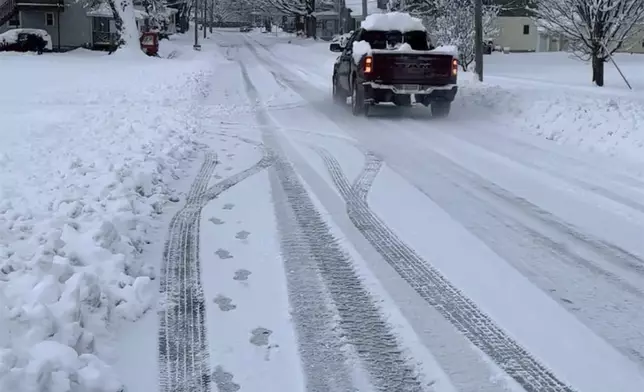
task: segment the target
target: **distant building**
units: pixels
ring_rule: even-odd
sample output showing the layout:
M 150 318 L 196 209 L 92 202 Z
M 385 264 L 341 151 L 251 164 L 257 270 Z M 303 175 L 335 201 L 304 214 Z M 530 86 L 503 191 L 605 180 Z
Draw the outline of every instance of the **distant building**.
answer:
M 82 2 L 71 0 L 0 0 L 0 33 L 16 28 L 28 28 L 46 30 L 51 37 L 54 50 L 61 51 L 74 49 L 82 47 L 99 49 L 113 45 L 116 30 L 111 9 L 104 2 L 90 9 L 85 8 Z M 166 21 L 160 28 L 166 33 L 171 34 L 175 32 L 175 22 L 176 10 L 167 8 L 165 12 Z M 136 23 L 139 30 L 143 31 L 149 16 L 140 6 L 135 6 Z

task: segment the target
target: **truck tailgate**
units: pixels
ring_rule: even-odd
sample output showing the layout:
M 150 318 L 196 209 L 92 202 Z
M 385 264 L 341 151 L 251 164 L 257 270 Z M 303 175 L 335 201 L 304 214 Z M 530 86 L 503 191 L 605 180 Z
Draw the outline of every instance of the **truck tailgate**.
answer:
M 455 75 L 452 74 L 452 63 L 453 57 L 447 54 L 419 53 L 413 53 L 390 51 L 375 51 L 372 53 L 373 61 L 373 70 L 367 79 L 385 84 L 412 84 L 441 86 L 455 83 Z

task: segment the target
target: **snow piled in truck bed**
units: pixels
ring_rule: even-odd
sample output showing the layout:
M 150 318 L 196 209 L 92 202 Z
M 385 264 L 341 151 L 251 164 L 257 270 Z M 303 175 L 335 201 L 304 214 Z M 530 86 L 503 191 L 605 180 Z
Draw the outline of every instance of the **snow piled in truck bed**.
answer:
M 377 31 L 399 31 L 403 33 L 411 31 L 424 31 L 426 30 L 421 20 L 411 16 L 407 13 L 395 12 L 369 15 L 365 20 L 361 22 L 361 27 L 366 30 Z
M 150 283 L 157 274 L 141 255 L 147 244 L 162 242 L 155 231 L 161 224 L 160 214 L 174 195 L 172 183 L 183 174 L 184 160 L 193 155 L 197 147 L 191 136 L 197 129 L 197 124 L 185 121 L 194 117 L 194 99 L 206 83 L 212 60 L 184 62 L 146 58 L 135 61 L 74 51 L 70 53 L 39 56 L 0 52 L 1 68 L 13 77 L 3 81 L 3 93 L 0 97 L 0 252 L 0 391 L 72 391 L 117 392 L 123 387 L 105 361 L 110 357 L 110 327 L 123 319 L 135 320 L 154 305 L 157 294 Z
M 352 45 L 353 50 L 352 55 L 354 60 L 356 64 L 358 64 L 362 58 L 364 56 L 370 53 L 371 49 L 370 44 L 366 41 L 354 41 Z
M 442 45 L 444 46 L 439 46 L 434 49 L 433 49 L 429 51 L 438 54 L 443 54 L 450 55 L 454 57 L 458 57 L 459 55 L 458 47 L 453 45 Z

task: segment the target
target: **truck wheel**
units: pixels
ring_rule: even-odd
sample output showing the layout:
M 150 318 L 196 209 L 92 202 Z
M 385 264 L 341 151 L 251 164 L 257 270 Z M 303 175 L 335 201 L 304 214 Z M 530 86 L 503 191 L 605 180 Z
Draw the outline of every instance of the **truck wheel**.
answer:
M 346 94 L 338 84 L 336 75 L 334 74 L 333 78 L 332 89 L 332 93 L 334 102 L 340 104 L 346 104 Z
M 352 112 L 354 116 L 364 115 L 366 116 L 368 115 L 369 107 L 365 102 L 364 97 L 364 88 L 355 81 L 354 80 L 352 87 Z
M 437 101 L 431 103 L 431 108 L 432 116 L 438 118 L 444 118 L 448 116 L 450 112 L 451 106 L 451 102 L 445 101 Z

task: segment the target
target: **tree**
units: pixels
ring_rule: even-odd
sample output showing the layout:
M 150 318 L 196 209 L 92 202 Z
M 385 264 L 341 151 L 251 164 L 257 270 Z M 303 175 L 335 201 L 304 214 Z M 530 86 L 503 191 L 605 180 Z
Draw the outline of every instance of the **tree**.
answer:
M 592 71 L 592 81 L 598 86 L 604 86 L 604 64 L 614 52 L 624 47 L 643 31 L 644 17 L 644 0 L 537 0 L 534 11 L 538 24 L 550 33 L 560 35 L 569 43 L 569 50 L 579 58 L 585 61 L 591 61 Z

